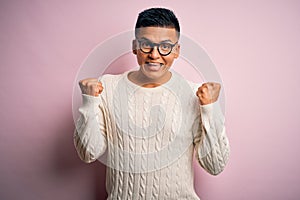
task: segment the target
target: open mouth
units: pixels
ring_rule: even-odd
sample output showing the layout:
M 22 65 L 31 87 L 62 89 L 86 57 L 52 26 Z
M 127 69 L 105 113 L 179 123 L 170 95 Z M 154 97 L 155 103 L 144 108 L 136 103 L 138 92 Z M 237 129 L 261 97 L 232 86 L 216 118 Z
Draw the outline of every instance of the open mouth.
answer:
M 161 67 L 162 66 L 164 65 L 161 63 L 156 63 L 146 62 L 145 65 L 149 70 L 154 71 L 158 71 Z

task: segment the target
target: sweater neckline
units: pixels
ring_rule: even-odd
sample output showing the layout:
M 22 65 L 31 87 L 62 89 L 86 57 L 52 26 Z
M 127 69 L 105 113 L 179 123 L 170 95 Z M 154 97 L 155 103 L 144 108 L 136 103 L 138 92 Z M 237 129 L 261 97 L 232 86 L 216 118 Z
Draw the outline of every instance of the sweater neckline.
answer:
M 176 74 L 173 70 L 170 70 L 171 76 L 171 78 L 166 82 L 165 83 L 155 87 L 143 87 L 135 83 L 130 80 L 129 81 L 128 74 L 134 71 L 132 70 L 128 70 L 130 71 L 126 71 L 123 75 L 124 75 L 124 79 L 127 83 L 128 84 L 133 87 L 136 88 L 137 88 L 147 91 L 145 90 L 150 91 L 161 90 L 162 88 L 171 86 L 174 82 L 174 81 Z

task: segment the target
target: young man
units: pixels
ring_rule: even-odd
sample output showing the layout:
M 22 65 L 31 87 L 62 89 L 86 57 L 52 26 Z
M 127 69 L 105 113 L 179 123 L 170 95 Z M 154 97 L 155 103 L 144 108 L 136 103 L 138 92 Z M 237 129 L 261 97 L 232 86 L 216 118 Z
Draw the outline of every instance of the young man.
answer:
M 225 133 L 224 120 L 218 101 L 220 89 L 220 83 L 206 83 L 199 85 L 186 80 L 170 69 L 174 60 L 179 57 L 180 49 L 179 41 L 180 33 L 180 27 L 177 19 L 172 11 L 162 8 L 152 8 L 139 13 L 135 29 L 135 39 L 132 43 L 132 51 L 136 55 L 140 70 L 134 71 L 128 71 L 119 75 L 103 75 L 100 80 L 92 78 L 81 80 L 79 84 L 82 91 L 83 103 L 79 110 L 80 114 L 74 134 L 74 140 L 75 146 L 81 159 L 88 163 L 98 159 L 103 161 L 107 166 L 106 183 L 108 195 L 108 199 L 152 199 L 165 200 L 172 199 L 176 200 L 183 199 L 194 200 L 199 199 L 194 190 L 193 183 L 193 172 L 192 161 L 194 151 L 199 164 L 210 174 L 216 175 L 223 171 L 229 157 L 229 143 Z

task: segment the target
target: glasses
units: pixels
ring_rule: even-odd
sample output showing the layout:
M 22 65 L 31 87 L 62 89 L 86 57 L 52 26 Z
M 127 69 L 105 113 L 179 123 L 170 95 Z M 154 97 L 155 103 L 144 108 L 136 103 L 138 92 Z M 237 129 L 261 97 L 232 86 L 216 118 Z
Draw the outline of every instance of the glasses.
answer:
M 161 54 L 159 55 L 165 56 L 169 55 L 172 51 L 174 46 L 178 43 L 178 41 L 174 44 L 169 43 L 167 42 L 157 43 L 153 43 L 148 40 L 138 40 L 140 49 L 143 53 L 151 53 L 153 51 L 154 47 L 157 47 L 158 51 Z

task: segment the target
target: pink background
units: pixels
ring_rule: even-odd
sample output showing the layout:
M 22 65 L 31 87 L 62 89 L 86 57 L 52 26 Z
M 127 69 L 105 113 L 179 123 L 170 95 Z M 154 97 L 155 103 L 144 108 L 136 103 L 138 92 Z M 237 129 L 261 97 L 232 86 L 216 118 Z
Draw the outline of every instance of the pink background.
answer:
M 175 0 L 79 1 L 64 0 L 46 1 L 7 1 L 0 2 L 0 51 L 1 55 L 0 82 L 1 107 L 0 146 L 1 155 L 0 176 L 0 199 L 51 200 L 49 199 L 96 200 L 105 199 L 105 167 L 99 162 L 88 165 L 80 161 L 74 149 L 72 138 L 74 126 L 72 115 L 72 93 L 74 81 L 81 63 L 95 46 L 113 35 L 133 28 L 138 12 L 146 8 L 159 5 L 168 7 L 174 10 L 180 21 L 183 33 L 191 37 L 206 50 L 215 64 L 222 78 L 226 99 L 226 122 L 228 135 L 231 145 L 231 154 L 230 161 L 223 173 L 216 177 L 210 176 L 195 163 L 195 188 L 202 200 L 248 200 L 252 199 L 269 200 L 281 199 L 298 200 L 300 195 L 299 163 L 300 115 L 299 64 L 300 40 L 300 1 L 287 0 L 201 1 Z

